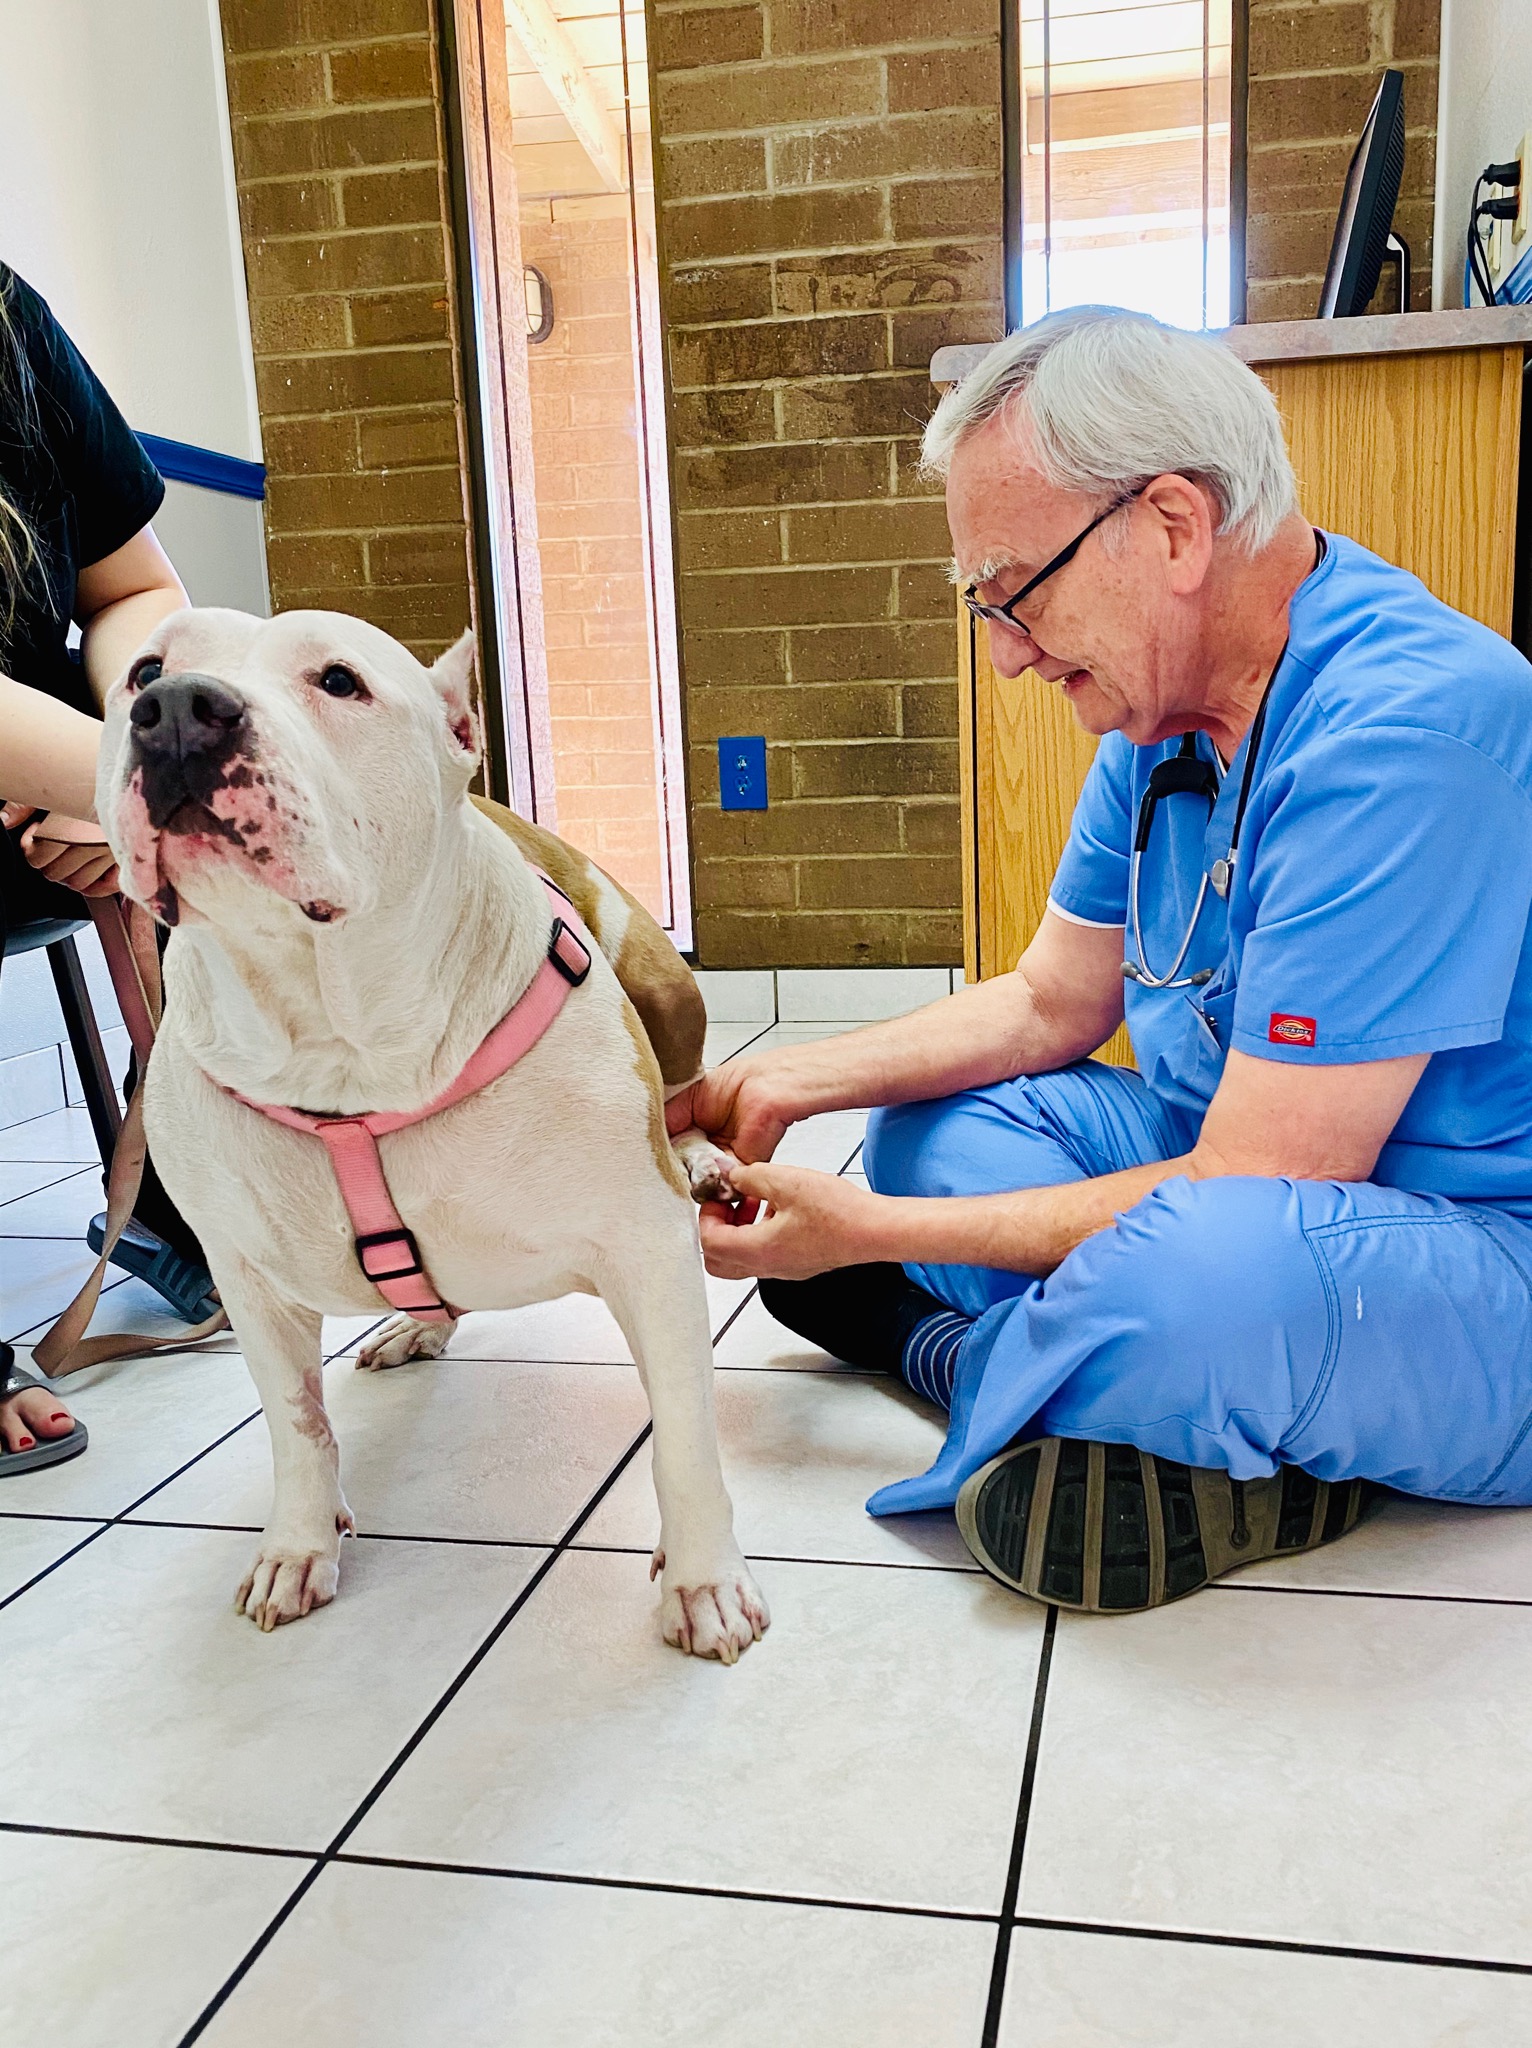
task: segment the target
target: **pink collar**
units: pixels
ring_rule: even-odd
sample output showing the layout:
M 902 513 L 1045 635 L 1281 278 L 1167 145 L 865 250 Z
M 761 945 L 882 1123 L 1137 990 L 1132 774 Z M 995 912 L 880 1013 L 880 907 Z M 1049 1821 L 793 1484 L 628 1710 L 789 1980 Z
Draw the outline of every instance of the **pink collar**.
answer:
M 555 914 L 546 955 L 523 995 L 480 1045 L 459 1075 L 442 1093 L 418 1111 L 326 1116 L 259 1102 L 228 1089 L 240 1102 L 284 1126 L 320 1137 L 328 1152 L 353 1229 L 355 1252 L 363 1273 L 392 1307 L 427 1322 L 451 1321 L 459 1312 L 442 1300 L 423 1265 L 416 1240 L 396 1210 L 383 1171 L 377 1139 L 424 1121 L 470 1096 L 507 1072 L 538 1042 L 560 1011 L 571 989 L 584 983 L 593 958 L 589 936 L 569 900 L 546 875 L 541 876 Z

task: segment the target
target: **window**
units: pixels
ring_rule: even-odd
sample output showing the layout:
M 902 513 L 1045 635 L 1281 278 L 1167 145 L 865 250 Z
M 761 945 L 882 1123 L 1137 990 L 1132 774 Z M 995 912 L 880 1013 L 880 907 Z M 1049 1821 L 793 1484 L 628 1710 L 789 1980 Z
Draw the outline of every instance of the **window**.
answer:
M 1012 205 L 1020 211 L 1020 236 L 1013 231 L 1013 271 L 1019 269 L 1019 310 L 1012 279 L 1012 317 L 1027 323 L 1061 307 L 1090 303 L 1123 304 L 1187 328 L 1221 327 L 1230 320 L 1230 145 L 1232 0 L 1019 0 L 1019 90 L 1014 91 Z

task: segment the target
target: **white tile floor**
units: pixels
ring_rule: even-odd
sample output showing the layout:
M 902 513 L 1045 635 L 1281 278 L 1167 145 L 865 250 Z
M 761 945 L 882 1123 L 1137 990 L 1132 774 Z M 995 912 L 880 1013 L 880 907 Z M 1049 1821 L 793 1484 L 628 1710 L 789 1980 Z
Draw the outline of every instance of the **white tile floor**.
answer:
M 748 1289 L 713 1288 L 720 1435 L 741 1533 L 773 1605 L 773 1630 L 733 1671 L 688 1662 L 659 1644 L 645 1564 L 655 1525 L 641 1389 L 611 1318 L 585 1299 L 467 1321 L 443 1361 L 379 1376 L 352 1371 L 358 1323 L 330 1327 L 328 1385 L 359 1528 L 333 1608 L 264 1639 L 229 1604 L 267 1497 L 266 1443 L 245 1369 L 232 1348 L 99 1368 L 69 1389 L 94 1433 L 85 1458 L 0 1485 L 0 2042 L 7 2048 L 279 2048 L 736 2048 L 1298 2048 L 1339 2039 L 1363 2048 L 1509 2047 L 1532 2032 L 1532 1516 L 1396 1504 L 1344 1543 L 1144 1618 L 1056 1621 L 978 1574 L 945 1515 L 872 1523 L 865 1495 L 934 1455 L 941 1422 L 890 1381 L 843 1370 L 771 1322 Z M 0 1134 L 0 1326 L 22 1340 L 63 1303 L 88 1260 L 78 1237 L 98 1199 L 84 1119 L 65 1111 Z M 861 1120 L 838 1116 L 794 1133 L 794 1158 L 853 1172 Z M 123 1282 L 102 1315 L 143 1328 L 150 1298 Z M 715 1060 L 751 1034 L 716 1026 Z

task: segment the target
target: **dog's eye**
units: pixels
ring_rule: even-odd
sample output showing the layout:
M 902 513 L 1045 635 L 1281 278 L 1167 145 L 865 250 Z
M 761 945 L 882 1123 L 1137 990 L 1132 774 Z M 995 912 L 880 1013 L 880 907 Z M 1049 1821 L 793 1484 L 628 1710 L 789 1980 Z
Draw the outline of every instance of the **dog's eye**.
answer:
M 332 664 L 323 671 L 318 679 L 320 688 L 334 698 L 362 697 L 367 694 L 359 678 L 349 668 L 339 664 Z
M 163 673 L 163 663 L 159 657 L 146 657 L 135 664 L 130 672 L 129 685 L 134 688 L 153 683 L 159 679 Z

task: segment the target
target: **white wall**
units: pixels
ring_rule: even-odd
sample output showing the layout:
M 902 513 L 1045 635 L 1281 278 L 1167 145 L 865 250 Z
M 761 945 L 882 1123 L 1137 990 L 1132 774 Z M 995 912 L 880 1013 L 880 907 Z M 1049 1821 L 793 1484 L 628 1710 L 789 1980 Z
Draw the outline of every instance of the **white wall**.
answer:
M 194 605 L 223 606 L 268 616 L 270 601 L 266 570 L 262 502 L 167 479 L 166 497 L 152 525 L 175 566 Z
M 1532 9 L 1526 0 L 1443 0 L 1432 304 L 1437 307 L 1461 307 L 1468 209 L 1476 176 L 1487 163 L 1511 159 L 1532 124 Z
M 0 0 L 0 251 L 48 300 L 136 429 L 259 460 L 260 449 L 216 0 Z

